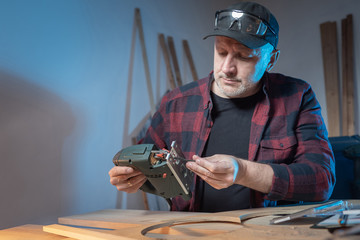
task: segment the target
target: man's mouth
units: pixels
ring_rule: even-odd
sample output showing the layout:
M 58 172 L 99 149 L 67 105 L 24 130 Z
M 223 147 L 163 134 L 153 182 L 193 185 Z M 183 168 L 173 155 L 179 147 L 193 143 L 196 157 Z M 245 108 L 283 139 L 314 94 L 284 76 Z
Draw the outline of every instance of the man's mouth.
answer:
M 222 81 L 223 80 L 225 84 L 232 84 L 239 83 L 242 81 L 238 79 L 230 78 L 222 77 Z

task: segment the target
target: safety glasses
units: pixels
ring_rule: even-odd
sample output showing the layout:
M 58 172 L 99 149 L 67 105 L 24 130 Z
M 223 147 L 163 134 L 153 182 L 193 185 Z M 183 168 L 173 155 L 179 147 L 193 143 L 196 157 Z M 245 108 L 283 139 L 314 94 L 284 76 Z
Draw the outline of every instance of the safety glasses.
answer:
M 231 30 L 249 34 L 257 36 L 264 36 L 269 29 L 276 38 L 277 36 L 273 30 L 266 22 L 259 18 L 241 11 L 235 10 L 224 10 L 216 12 L 215 25 L 215 29 L 227 30 Z

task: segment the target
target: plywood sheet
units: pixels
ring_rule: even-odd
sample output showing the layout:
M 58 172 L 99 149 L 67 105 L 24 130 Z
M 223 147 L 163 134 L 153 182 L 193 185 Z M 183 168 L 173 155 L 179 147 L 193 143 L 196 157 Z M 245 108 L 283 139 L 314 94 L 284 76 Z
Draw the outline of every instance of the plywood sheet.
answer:
M 355 91 L 354 80 L 354 59 L 353 52 L 354 48 L 353 37 L 353 24 L 352 15 L 348 15 L 345 19 L 342 19 L 342 82 L 342 132 L 344 136 L 351 136 L 355 134 L 355 128 L 354 105 L 354 95 Z
M 328 128 L 329 136 L 332 137 L 336 136 L 340 136 L 340 118 L 339 89 L 340 85 L 339 78 L 338 53 L 337 40 L 337 33 L 336 22 L 327 22 L 320 25 L 321 38 L 322 48 L 323 62 L 325 82 L 326 100 L 327 106 Z
M 42 231 L 43 226 L 39 225 L 30 224 L 7 229 L 1 230 L 0 231 L 0 239 L 13 240 L 19 240 L 30 239 L 43 240 L 47 239 L 58 240 L 68 240 L 69 238 L 59 235 L 49 233 L 45 232 Z
M 113 236 L 130 238 L 131 239 L 152 239 L 156 238 L 167 239 L 245 239 L 249 240 L 258 239 L 274 240 L 291 239 L 324 240 L 332 237 L 331 233 L 326 229 L 314 229 L 310 228 L 315 222 L 308 218 L 300 218 L 295 220 L 274 225 L 270 225 L 270 220 L 280 215 L 291 214 L 310 208 L 321 205 L 321 204 L 305 205 L 248 209 L 235 211 L 212 213 L 180 212 L 156 211 L 110 209 L 91 213 L 60 218 L 58 222 L 74 225 L 78 224 L 89 227 L 112 227 L 115 229 L 106 231 L 93 229 L 87 229 L 83 231 L 80 239 L 87 239 L 85 235 L 95 232 L 102 234 L 103 239 L 112 239 Z M 73 227 L 63 228 L 56 225 L 54 226 L 46 226 L 45 230 L 53 233 L 58 229 L 62 229 L 63 236 L 73 237 L 73 232 L 78 232 L 77 228 L 73 229 Z M 355 207 L 360 204 L 360 200 L 352 200 L 348 203 Z M 106 225 L 111 223 L 112 221 L 113 225 Z M 357 239 L 351 237 L 348 239 Z
M 199 215 L 199 213 L 189 212 L 180 212 L 158 211 L 136 210 L 109 209 L 108 209 L 107 210 L 103 210 L 85 214 L 62 217 L 58 218 L 58 223 L 63 224 L 79 226 L 94 227 L 101 228 L 120 229 L 130 227 L 140 226 L 145 224 L 154 223 L 170 220 L 170 219 L 188 217 Z
M 290 214 L 316 205 L 303 205 L 305 206 L 288 207 L 266 208 L 253 209 L 215 213 L 201 213 L 156 211 L 156 212 L 140 210 L 122 210 L 116 209 L 99 211 L 92 213 L 60 218 L 58 223 L 92 227 L 104 227 L 116 229 L 105 233 L 118 236 L 124 236 L 131 239 L 149 239 L 154 238 L 171 239 L 175 236 L 182 237 L 181 239 L 239 239 L 239 236 L 246 236 L 242 239 L 256 239 L 260 236 L 264 237 L 269 235 L 269 239 L 285 239 L 281 236 L 287 236 L 292 239 L 302 238 L 318 240 L 331 235 L 326 231 L 319 231 L 315 233 L 311 231 L 313 238 L 309 236 L 309 224 L 304 224 L 300 226 L 296 226 L 296 231 L 287 225 L 270 226 L 265 223 L 269 220 L 262 221 L 262 224 L 257 224 L 259 219 L 269 217 L 275 217 L 276 214 Z M 144 236 L 140 233 L 148 228 L 153 229 Z M 53 232 L 52 228 L 60 228 L 57 226 L 47 226 L 47 231 Z M 87 232 L 82 231 L 83 234 L 91 234 L 95 230 L 87 229 Z M 154 226 L 159 224 L 164 226 L 160 228 L 154 228 Z M 72 234 L 74 229 L 66 228 Z M 72 235 L 66 235 L 63 231 L 63 236 L 72 236 Z

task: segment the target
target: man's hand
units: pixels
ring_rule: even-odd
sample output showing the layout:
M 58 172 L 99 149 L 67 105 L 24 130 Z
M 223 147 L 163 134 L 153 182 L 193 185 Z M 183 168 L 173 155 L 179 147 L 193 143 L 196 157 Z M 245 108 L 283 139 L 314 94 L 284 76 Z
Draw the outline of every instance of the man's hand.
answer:
M 242 172 L 246 171 L 238 168 L 241 168 L 245 166 L 239 164 L 237 160 L 231 156 L 227 155 L 215 155 L 208 157 L 202 158 L 194 154 L 193 159 L 196 162 L 188 162 L 186 165 L 189 169 L 199 176 L 210 185 L 216 189 L 226 188 L 234 184 L 235 180 L 237 176 L 238 172 Z
M 123 191 L 128 193 L 132 193 L 137 192 L 140 187 L 145 183 L 147 179 L 143 173 L 130 167 L 118 166 L 114 166 L 109 172 L 110 179 L 110 183 L 115 186 L 116 186 L 119 191 Z
M 194 162 L 190 161 L 186 163 L 186 167 L 195 173 L 210 185 L 216 189 L 221 189 L 226 188 L 234 184 L 238 184 L 265 193 L 269 193 L 271 189 L 274 173 L 270 165 L 253 162 L 228 155 L 218 154 L 211 156 L 202 158 L 195 155 L 193 157 Z

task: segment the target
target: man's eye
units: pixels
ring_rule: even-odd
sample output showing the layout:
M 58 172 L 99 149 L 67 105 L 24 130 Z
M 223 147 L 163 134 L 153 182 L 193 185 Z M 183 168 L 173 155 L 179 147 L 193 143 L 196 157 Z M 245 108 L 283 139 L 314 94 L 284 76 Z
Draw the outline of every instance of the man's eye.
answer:
M 252 58 L 251 57 L 250 55 L 238 54 L 237 53 L 236 58 L 244 60 L 248 60 Z
M 228 53 L 224 51 L 220 51 L 217 53 L 221 56 L 226 56 L 227 54 Z

